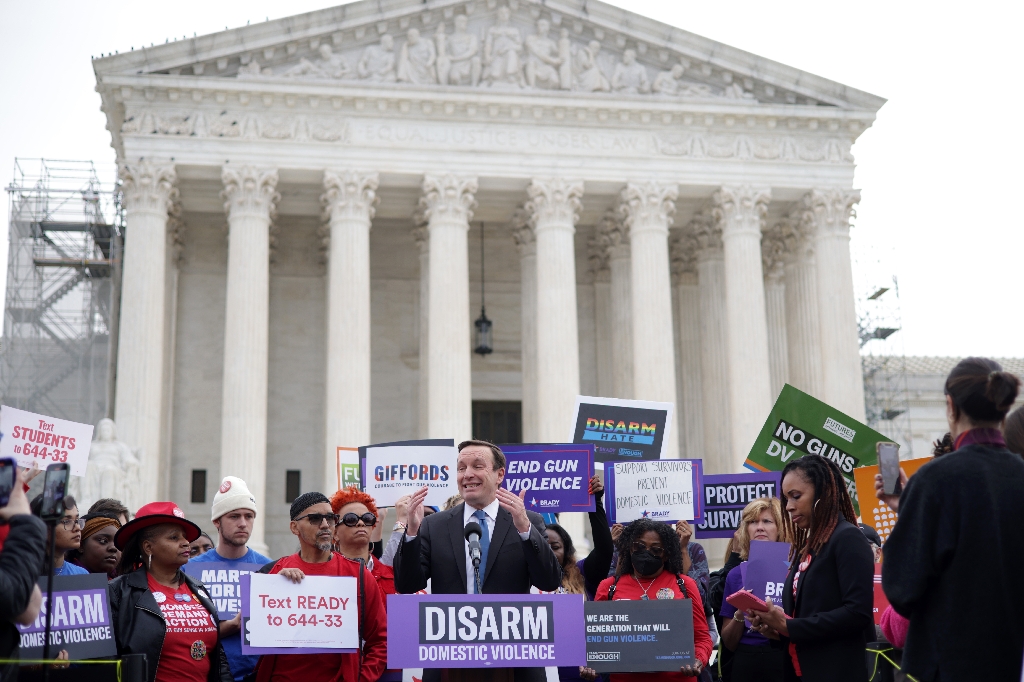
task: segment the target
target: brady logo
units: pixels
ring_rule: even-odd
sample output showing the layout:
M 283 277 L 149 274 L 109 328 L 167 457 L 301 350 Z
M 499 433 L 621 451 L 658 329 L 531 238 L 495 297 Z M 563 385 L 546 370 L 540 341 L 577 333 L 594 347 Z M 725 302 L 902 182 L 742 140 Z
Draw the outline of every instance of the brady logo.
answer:
M 651 510 L 653 511 L 644 510 L 642 513 L 643 518 L 660 519 L 664 519 L 669 517 L 670 513 L 668 510 Z
M 540 507 L 558 507 L 560 500 L 558 499 L 551 499 L 549 500 L 540 500 Z

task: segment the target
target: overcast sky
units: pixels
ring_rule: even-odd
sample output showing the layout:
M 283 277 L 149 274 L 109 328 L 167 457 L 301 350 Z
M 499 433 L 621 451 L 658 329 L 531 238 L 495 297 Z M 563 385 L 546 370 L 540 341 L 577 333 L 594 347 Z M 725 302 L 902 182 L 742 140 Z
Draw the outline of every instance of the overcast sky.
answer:
M 863 191 L 853 232 L 856 284 L 861 288 L 887 284 L 893 275 L 899 277 L 903 347 L 908 355 L 1024 356 L 1024 317 L 1017 307 L 1024 240 L 1019 197 L 1024 186 L 1024 135 L 1021 131 L 1020 39 L 1024 2 L 891 2 L 752 1 L 612 0 L 615 4 L 704 36 L 887 98 L 874 126 L 853 146 L 857 164 L 855 186 Z M 90 63 L 90 56 L 223 29 L 327 7 L 335 3 L 311 0 L 278 1 L 180 0 L 172 4 L 49 0 L 22 2 L 0 0 L 0 93 L 0 182 L 8 186 L 15 157 L 91 159 L 111 170 L 114 159 Z M 7 241 L 0 239 L 0 261 L 5 271 Z

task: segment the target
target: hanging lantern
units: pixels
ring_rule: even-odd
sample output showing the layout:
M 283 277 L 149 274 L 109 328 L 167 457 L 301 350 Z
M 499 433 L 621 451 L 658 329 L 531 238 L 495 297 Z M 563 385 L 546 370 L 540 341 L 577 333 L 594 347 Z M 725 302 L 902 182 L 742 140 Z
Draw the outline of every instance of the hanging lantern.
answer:
M 476 330 L 474 354 L 486 355 L 493 352 L 492 327 L 492 321 L 487 318 L 485 310 L 484 299 L 485 288 L 484 283 L 484 226 L 481 222 L 481 310 L 480 317 L 474 322 Z

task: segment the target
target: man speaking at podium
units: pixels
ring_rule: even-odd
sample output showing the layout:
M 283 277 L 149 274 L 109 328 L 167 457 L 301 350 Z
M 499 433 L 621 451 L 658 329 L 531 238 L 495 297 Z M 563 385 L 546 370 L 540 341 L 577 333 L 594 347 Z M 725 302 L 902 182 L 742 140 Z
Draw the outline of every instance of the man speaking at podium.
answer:
M 409 594 L 425 588 L 430 579 L 432 594 L 473 594 L 478 593 L 469 542 L 466 538 L 466 525 L 479 523 L 480 593 L 503 594 L 528 594 L 532 585 L 543 591 L 554 591 L 561 585 L 561 569 L 546 539 L 544 524 L 541 515 L 526 510 L 522 497 L 500 487 L 505 474 L 505 456 L 497 446 L 485 441 L 470 440 L 460 443 L 457 464 L 457 485 L 465 502 L 449 510 L 433 514 L 425 519 L 422 510 L 428 490 L 426 486 L 411 496 L 406 534 L 394 559 L 395 584 L 398 592 Z M 464 670 L 474 679 L 514 680 L 518 682 L 545 682 L 544 668 L 516 668 L 512 669 Z M 424 670 L 424 682 L 439 682 L 442 678 L 441 669 Z M 452 668 L 447 679 L 452 680 L 460 675 Z

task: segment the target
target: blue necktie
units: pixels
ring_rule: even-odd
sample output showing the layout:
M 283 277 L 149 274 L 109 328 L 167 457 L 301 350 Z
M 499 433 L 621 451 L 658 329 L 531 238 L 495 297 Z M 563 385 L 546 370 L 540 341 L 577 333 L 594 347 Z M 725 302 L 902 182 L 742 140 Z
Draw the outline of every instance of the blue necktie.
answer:
M 479 522 L 482 529 L 480 541 L 481 551 L 481 564 L 479 569 L 481 586 L 482 586 L 485 570 L 487 563 L 487 557 L 489 545 L 489 536 L 488 527 L 486 522 L 487 516 L 483 510 L 476 510 L 473 515 Z M 474 593 L 478 593 L 481 591 L 476 589 L 476 585 L 474 583 Z

